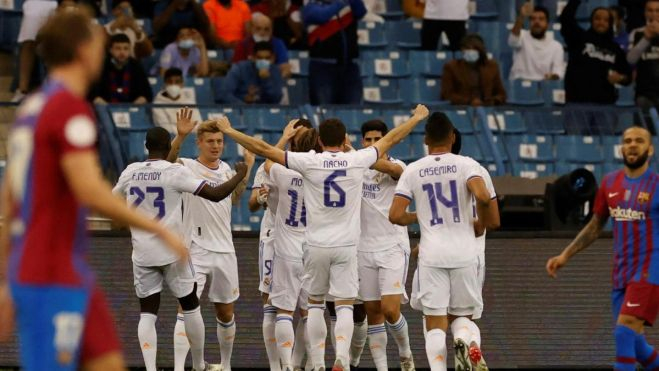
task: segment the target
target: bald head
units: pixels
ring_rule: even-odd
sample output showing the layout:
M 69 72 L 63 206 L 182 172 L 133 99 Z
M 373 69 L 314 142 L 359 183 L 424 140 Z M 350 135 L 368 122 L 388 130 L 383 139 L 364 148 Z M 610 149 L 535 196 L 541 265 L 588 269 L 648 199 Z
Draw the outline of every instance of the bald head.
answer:
M 251 25 L 252 34 L 256 42 L 265 41 L 269 41 L 272 36 L 272 22 L 269 17 L 266 16 L 262 13 L 257 12 L 252 14 Z
M 625 166 L 632 170 L 638 169 L 645 165 L 650 157 L 653 155 L 654 151 L 650 132 L 646 129 L 642 127 L 630 127 L 624 131 L 622 141 L 622 154 Z

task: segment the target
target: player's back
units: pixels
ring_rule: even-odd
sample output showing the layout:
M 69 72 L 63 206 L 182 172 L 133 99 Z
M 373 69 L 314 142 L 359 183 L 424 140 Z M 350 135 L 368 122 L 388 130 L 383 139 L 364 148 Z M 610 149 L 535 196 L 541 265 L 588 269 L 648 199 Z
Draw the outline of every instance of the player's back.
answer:
M 359 151 L 345 152 L 331 152 L 327 151 L 320 153 L 311 152 L 305 153 L 287 152 L 287 167 L 297 171 L 304 177 L 304 192 L 307 215 L 307 223 L 306 238 L 308 246 L 319 247 L 331 247 L 354 246 L 358 243 L 360 231 L 361 189 L 362 188 L 364 172 L 377 161 L 378 155 L 377 148 L 370 147 Z
M 419 262 L 424 265 L 447 268 L 454 268 L 468 266 L 476 261 L 477 246 L 473 226 L 472 194 L 467 187 L 467 182 L 471 177 L 481 176 L 480 165 L 472 159 L 448 153 L 429 155 L 409 165 L 398 182 L 397 195 L 414 199 L 421 231 Z
M 125 195 L 128 203 L 134 206 L 147 215 L 157 219 L 171 231 L 183 237 L 183 226 L 182 207 L 183 193 L 196 193 L 204 186 L 205 182 L 195 177 L 190 171 L 180 164 L 173 164 L 163 160 L 146 160 L 148 161 L 130 164 L 122 173 L 113 192 Z M 133 262 L 141 267 L 162 266 L 175 262 L 178 258 L 155 234 L 131 227 L 133 247 Z
M 95 150 L 96 132 L 92 110 L 86 102 L 72 94 L 56 82 L 50 81 L 45 83 L 41 90 L 27 98 L 17 111 L 17 117 L 9 135 L 9 152 L 8 175 L 11 179 L 10 187 L 13 198 L 11 234 L 12 243 L 11 260 L 9 266 L 11 279 L 17 282 L 29 284 L 62 284 L 70 286 L 89 284 L 92 280 L 92 275 L 85 262 L 85 251 L 88 245 L 86 230 L 86 211 L 76 199 L 62 171 L 61 162 L 64 156 L 74 152 Z
M 303 254 L 302 245 L 306 228 L 306 210 L 304 200 L 304 182 L 302 176 L 297 172 L 278 164 L 273 164 L 270 170 L 270 179 L 277 188 L 278 212 L 275 217 L 275 252 L 277 256 L 281 256 L 292 259 L 301 259 Z

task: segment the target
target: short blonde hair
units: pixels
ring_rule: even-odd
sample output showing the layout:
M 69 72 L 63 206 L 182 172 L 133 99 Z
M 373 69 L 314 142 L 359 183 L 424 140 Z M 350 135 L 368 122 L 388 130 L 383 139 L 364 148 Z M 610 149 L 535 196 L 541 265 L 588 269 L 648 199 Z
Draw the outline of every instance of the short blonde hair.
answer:
M 209 120 L 210 121 L 205 121 L 200 124 L 197 129 L 197 137 L 201 137 L 203 134 L 210 133 L 216 133 L 221 132 L 215 121 Z

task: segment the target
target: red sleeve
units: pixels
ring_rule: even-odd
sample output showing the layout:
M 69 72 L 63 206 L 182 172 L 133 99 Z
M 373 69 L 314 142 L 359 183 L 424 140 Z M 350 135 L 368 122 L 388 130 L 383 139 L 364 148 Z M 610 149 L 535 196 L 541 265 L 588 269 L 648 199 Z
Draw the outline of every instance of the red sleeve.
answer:
M 86 102 L 66 94 L 62 94 L 50 104 L 43 116 L 48 118 L 51 130 L 50 135 L 62 155 L 73 152 L 94 150 L 97 142 L 97 128 L 91 108 Z
M 252 17 L 250 9 L 247 3 L 243 1 L 242 2 L 242 9 L 244 20 L 245 23 L 250 22 Z
M 593 213 L 601 219 L 605 219 L 609 217 L 609 210 L 607 202 L 607 193 L 606 188 L 607 178 L 604 179 L 596 195 L 593 209 Z
M 232 63 L 235 63 L 248 59 L 247 53 L 247 49 L 245 41 L 244 40 L 237 44 L 237 45 L 235 49 L 234 48 L 234 53 L 232 59 Z

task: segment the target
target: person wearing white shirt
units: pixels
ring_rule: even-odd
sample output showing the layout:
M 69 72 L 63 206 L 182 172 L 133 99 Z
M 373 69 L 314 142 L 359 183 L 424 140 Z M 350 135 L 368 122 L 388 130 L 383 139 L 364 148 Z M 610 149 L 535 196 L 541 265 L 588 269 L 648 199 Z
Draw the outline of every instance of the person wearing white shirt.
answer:
M 562 45 L 547 33 L 549 21 L 549 13 L 547 9 L 541 6 L 533 6 L 531 2 L 526 2 L 521 8 L 518 16 L 509 36 L 508 43 L 513 50 L 513 64 L 509 76 L 511 80 L 519 79 L 535 81 L 563 79 L 565 72 L 564 50 Z M 530 30 L 522 29 L 526 19 L 530 20 Z
M 357 246 L 360 234 L 360 197 L 364 174 L 377 160 L 380 156 L 411 133 L 415 126 L 428 115 L 428 108 L 419 104 L 410 119 L 391 131 L 371 147 L 358 151 L 345 153 L 347 139 L 345 126 L 339 119 L 324 120 L 319 127 L 319 143 L 323 152 L 296 153 L 283 151 L 259 139 L 248 136 L 232 128 L 228 119 L 224 117 L 216 121 L 223 132 L 247 149 L 272 161 L 299 172 L 303 176 L 307 224 L 305 233 L 306 247 L 304 254 L 304 269 L 309 289 L 309 314 L 307 328 L 314 368 L 318 370 L 325 367 L 324 354 L 327 331 L 324 316 L 326 294 L 335 297 L 337 320 L 334 333 L 336 341 L 336 358 L 333 369 L 339 371 L 349 369 L 349 350 L 354 326 L 352 308 L 358 292 L 357 263 Z
M 444 32 L 449 42 L 449 50 L 454 51 L 459 51 L 462 38 L 466 35 L 466 24 L 469 17 L 468 0 L 426 0 L 425 3 L 421 32 L 421 48 L 424 50 L 437 50 L 440 39 Z
M 478 254 L 473 207 L 475 198 L 478 221 L 486 228 L 493 227 L 489 212 L 491 196 L 483 181 L 480 165 L 472 159 L 450 153 L 455 137 L 453 125 L 445 114 L 438 112 L 431 114 L 425 129 L 425 143 L 428 147 L 429 155 L 409 165 L 399 180 L 389 214 L 389 219 L 392 223 L 405 226 L 414 223 L 420 224 L 421 230 L 418 264 L 418 283 L 413 289 L 413 297 L 417 298 L 423 312 L 427 331 L 426 340 L 426 351 L 431 371 L 446 371 L 446 334 L 450 320 L 454 340 L 456 369 L 471 370 L 482 370 L 487 368 L 482 357 L 474 365 L 469 353 L 473 343 L 473 322 L 469 319 L 481 305 L 480 287 L 477 276 L 477 258 Z M 411 213 L 406 210 L 414 199 L 417 212 Z
M 153 105 L 178 105 L 193 106 L 197 105 L 196 98 L 193 91 L 184 88 L 184 79 L 182 71 L 179 68 L 173 67 L 166 70 L 164 77 L 164 88 L 155 97 L 153 101 Z M 179 108 L 154 108 L 152 110 L 153 121 L 155 125 L 164 128 L 173 135 L 177 134 L 177 115 Z M 198 109 L 193 109 L 191 119 L 196 122 L 201 122 L 201 117 Z

